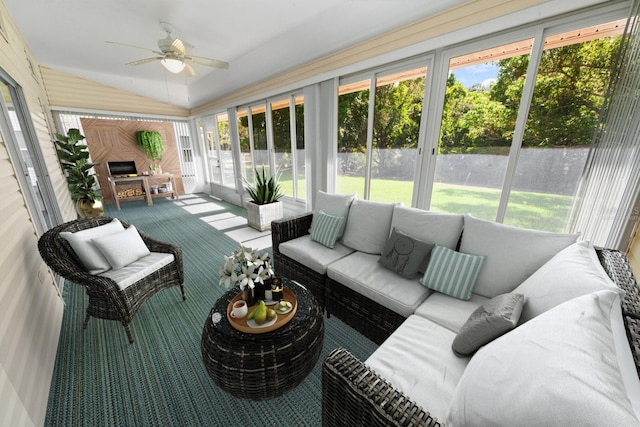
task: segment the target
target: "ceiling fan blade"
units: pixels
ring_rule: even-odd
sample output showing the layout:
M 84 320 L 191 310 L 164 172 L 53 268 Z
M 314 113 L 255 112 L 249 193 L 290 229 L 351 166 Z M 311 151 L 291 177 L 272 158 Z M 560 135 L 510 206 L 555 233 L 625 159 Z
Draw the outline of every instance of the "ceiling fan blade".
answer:
M 194 46 L 189 43 L 182 40 L 178 38 L 175 38 L 172 42 L 170 47 L 169 50 L 180 55 L 185 55 L 187 51 L 191 50 Z
M 164 58 L 162 57 L 150 57 L 152 58 L 147 58 L 130 62 L 124 65 L 133 66 L 135 66 L 142 65 L 147 63 L 156 61 L 161 60 Z
M 196 64 L 207 66 L 220 69 L 228 69 L 228 63 L 223 61 L 210 58 L 201 57 L 195 56 L 185 56 L 183 60 L 192 62 Z
M 197 75 L 198 75 L 198 73 L 196 69 L 190 64 L 189 63 L 185 63 L 185 69 L 181 72 L 189 77 L 193 77 Z
M 163 53 L 152 49 L 136 46 L 117 42 L 111 41 L 106 41 L 106 43 L 118 45 L 137 49 L 144 50 L 150 52 L 152 52 L 159 55 L 163 55 Z

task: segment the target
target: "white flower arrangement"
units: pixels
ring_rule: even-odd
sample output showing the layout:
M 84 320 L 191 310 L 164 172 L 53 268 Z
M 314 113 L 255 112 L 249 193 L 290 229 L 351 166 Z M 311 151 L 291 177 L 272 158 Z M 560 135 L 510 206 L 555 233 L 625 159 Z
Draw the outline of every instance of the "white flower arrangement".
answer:
M 248 286 L 253 289 L 256 283 L 264 284 L 265 280 L 271 278 L 274 273 L 270 263 L 270 256 L 265 252 L 261 253 L 251 248 L 240 245 L 240 249 L 236 251 L 230 256 L 224 256 L 225 261 L 224 265 L 220 267 L 219 273 L 220 275 L 219 284 L 224 286 L 228 289 L 232 286 L 238 286 L 243 290 Z

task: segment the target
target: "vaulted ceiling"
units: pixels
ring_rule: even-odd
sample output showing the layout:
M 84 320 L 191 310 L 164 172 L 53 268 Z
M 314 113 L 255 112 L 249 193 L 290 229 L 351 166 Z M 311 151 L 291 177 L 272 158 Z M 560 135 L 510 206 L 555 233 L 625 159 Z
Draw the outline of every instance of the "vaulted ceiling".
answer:
M 463 0 L 426 1 L 422 0 L 235 0 L 231 1 L 205 0 L 3 0 L 9 12 L 40 64 L 81 77 L 162 101 L 188 108 L 197 106 L 238 89 L 394 29 L 467 2 Z M 190 53 L 197 56 L 215 58 L 229 63 L 228 69 L 216 69 L 195 64 L 199 75 L 192 77 L 168 72 L 156 61 L 137 66 L 124 65 L 130 62 L 157 55 L 150 50 L 158 50 L 157 42 L 166 36 L 160 22 L 167 22 L 174 28 L 170 36 L 179 38 L 194 46 Z M 107 41 L 144 48 L 148 50 L 114 44 Z

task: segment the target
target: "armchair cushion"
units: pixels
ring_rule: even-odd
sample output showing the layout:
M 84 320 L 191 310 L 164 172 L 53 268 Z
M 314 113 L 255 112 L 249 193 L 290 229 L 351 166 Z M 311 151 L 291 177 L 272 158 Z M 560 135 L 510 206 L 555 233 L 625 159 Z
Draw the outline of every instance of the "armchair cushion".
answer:
M 175 258 L 173 254 L 169 253 L 165 253 L 151 252 L 150 254 L 139 259 L 119 269 L 110 269 L 100 274 L 100 276 L 107 277 L 115 282 L 120 290 L 123 290 L 157 270 L 173 262 Z
M 94 245 L 91 240 L 103 236 L 123 231 L 124 227 L 118 219 L 114 218 L 111 222 L 98 226 L 74 232 L 63 231 L 58 234 L 66 240 L 67 240 L 87 271 L 91 274 L 98 274 L 111 268 L 111 266 L 103 254 Z
M 107 260 L 112 268 L 117 270 L 136 261 L 141 258 L 150 254 L 149 250 L 140 236 L 135 226 L 131 225 L 125 230 L 121 232 L 95 238 L 90 241 L 97 247 Z

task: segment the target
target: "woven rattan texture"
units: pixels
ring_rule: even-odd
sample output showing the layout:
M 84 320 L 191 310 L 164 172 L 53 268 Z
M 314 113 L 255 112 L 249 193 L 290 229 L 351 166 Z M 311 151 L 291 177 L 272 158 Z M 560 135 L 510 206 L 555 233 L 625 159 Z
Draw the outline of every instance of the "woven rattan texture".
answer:
M 323 391 L 322 424 L 327 427 L 352 426 L 441 426 L 441 424 L 429 414 L 373 371 L 369 369 L 345 349 L 340 348 L 335 350 L 328 356 L 323 365 L 322 377 Z
M 276 221 L 272 222 L 271 226 L 272 236 L 272 247 L 275 272 L 280 276 L 288 278 L 304 284 L 311 292 L 315 296 L 322 311 L 324 311 L 326 290 L 325 288 L 327 276 L 319 273 L 295 261 L 283 254 L 278 250 L 279 244 L 309 234 L 313 213 L 308 213 L 299 216 Z
M 124 327 L 130 342 L 134 343 L 130 328 L 130 324 L 137 311 L 146 300 L 161 290 L 175 286 L 180 286 L 183 300 L 185 299 L 182 251 L 180 247 L 153 238 L 138 230 L 140 235 L 151 252 L 173 253 L 175 260 L 169 264 L 131 285 L 124 290 L 120 290 L 115 282 L 108 278 L 91 274 L 85 270 L 77 256 L 67 241 L 60 236 L 60 232 L 66 231 L 75 232 L 105 224 L 111 221 L 112 217 L 99 217 L 71 221 L 54 227 L 41 236 L 38 242 L 39 251 L 46 264 L 57 274 L 72 282 L 85 287 L 89 300 L 84 325 L 85 329 L 90 317 L 120 321 Z M 127 222 L 121 221 L 124 227 L 130 227 Z
M 623 313 L 632 317 L 640 318 L 640 288 L 625 254 L 619 251 L 606 249 L 597 249 L 596 251 L 601 262 L 606 272 L 625 293 L 622 302 Z
M 357 292 L 329 278 L 327 280 L 327 290 L 326 309 L 328 314 L 334 315 L 362 334 L 376 343 L 380 344 L 400 326 L 407 318 L 377 303 Z
M 239 292 L 238 288 L 233 289 L 218 299 L 210 312 L 203 329 L 201 344 L 202 358 L 207 371 L 216 384 L 235 397 L 254 400 L 265 400 L 279 396 L 297 386 L 313 369 L 319 357 L 324 339 L 324 324 L 322 314 L 313 295 L 305 288 L 285 279 L 283 284 L 295 293 L 298 305 L 296 313 L 292 320 L 280 328 L 263 334 L 249 334 L 238 331 L 230 325 L 226 316 L 228 304 Z M 212 320 L 212 315 L 216 315 L 216 321 Z

